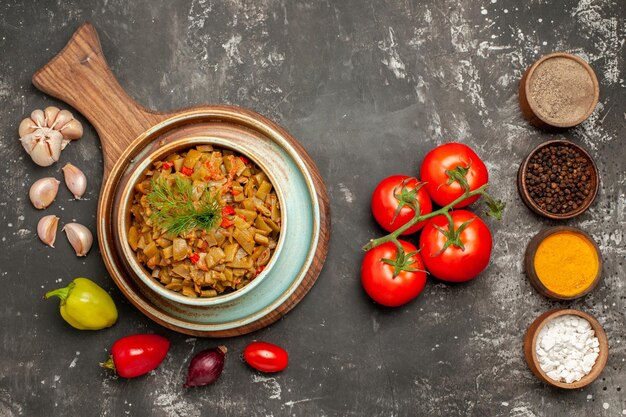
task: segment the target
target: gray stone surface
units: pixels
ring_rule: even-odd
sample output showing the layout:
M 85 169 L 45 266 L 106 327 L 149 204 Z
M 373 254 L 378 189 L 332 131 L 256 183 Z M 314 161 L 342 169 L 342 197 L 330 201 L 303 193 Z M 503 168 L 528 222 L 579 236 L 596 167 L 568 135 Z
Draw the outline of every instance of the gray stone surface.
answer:
M 345 416 L 615 416 L 626 414 L 625 266 L 626 178 L 624 168 L 626 113 L 624 72 L 625 4 L 622 0 L 570 0 L 560 1 L 472 0 L 197 1 L 5 1 L 0 2 L 0 149 L 2 153 L 0 219 L 0 416 Z M 146 319 L 123 298 L 108 276 L 96 247 L 85 259 L 75 258 L 62 233 L 55 249 L 44 247 L 34 235 L 40 213 L 28 203 L 27 190 L 33 181 L 48 174 L 61 178 L 61 163 L 48 168 L 34 167 L 18 142 L 17 123 L 33 109 L 60 103 L 34 89 L 29 78 L 65 44 L 75 28 L 86 19 L 95 23 L 112 70 L 131 95 L 150 108 L 168 110 L 200 103 L 229 103 L 251 108 L 283 124 L 311 154 L 327 183 L 332 202 L 333 232 L 328 261 L 315 287 L 296 309 L 271 327 L 250 335 L 221 341 L 192 338 L 170 332 Z M 382 234 L 369 213 L 369 195 L 379 180 L 392 173 L 416 174 L 423 154 L 436 145 L 452 139 L 469 144 L 488 162 L 494 193 L 509 204 L 503 222 L 487 221 L 494 233 L 495 245 L 491 266 L 479 278 L 465 285 L 446 285 L 431 279 L 420 298 L 400 309 L 382 309 L 367 298 L 359 284 L 360 246 L 371 237 Z M 582 217 L 566 222 L 589 231 L 601 247 L 605 263 L 603 283 L 582 301 L 553 304 L 534 291 L 523 274 L 522 259 L 526 243 L 536 232 L 554 223 L 536 217 L 520 202 L 514 181 L 518 164 L 534 145 L 555 136 L 566 136 L 589 149 L 601 169 L 602 187 L 595 205 Z M 527 368 L 522 355 L 522 339 L 528 325 L 542 312 L 561 305 L 579 308 L 596 315 L 608 333 L 611 349 L 607 370 L 592 386 L 572 392 L 554 390 L 537 381 Z M 517 85 L 523 70 L 542 54 L 558 50 L 570 51 L 587 58 L 601 82 L 600 105 L 588 121 L 561 135 L 551 135 L 531 127 L 521 118 L 517 103 Z M 40 299 L 45 291 L 68 283 L 78 275 L 92 278 L 111 292 L 121 312 L 118 325 L 102 332 L 80 332 L 69 327 L 59 318 L 56 302 Z M 157 371 L 136 380 L 117 379 L 97 366 L 117 337 L 139 332 L 159 332 L 172 340 L 171 354 Z M 59 215 L 64 223 L 76 220 L 95 230 L 95 215 L 102 170 L 102 157 L 95 131 L 86 123 L 85 136 L 62 153 L 62 160 L 84 168 L 90 181 L 85 200 L 75 202 L 63 185 L 56 203 L 45 212 Z M 188 360 L 195 351 L 224 342 L 230 350 L 224 375 L 214 386 L 186 391 L 181 388 Z M 252 371 L 240 360 L 239 353 L 254 338 L 279 343 L 291 353 L 289 370 L 269 377 Z

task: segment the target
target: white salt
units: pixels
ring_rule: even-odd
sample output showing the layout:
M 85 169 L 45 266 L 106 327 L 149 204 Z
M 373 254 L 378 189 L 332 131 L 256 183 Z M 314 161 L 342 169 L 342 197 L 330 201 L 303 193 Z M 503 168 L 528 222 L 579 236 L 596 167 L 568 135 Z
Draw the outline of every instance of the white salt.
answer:
M 580 380 L 591 371 L 599 355 L 599 342 L 589 322 L 581 317 L 570 315 L 564 315 L 549 321 L 539 332 L 535 348 L 540 367 L 551 379 L 561 382 L 572 383 Z

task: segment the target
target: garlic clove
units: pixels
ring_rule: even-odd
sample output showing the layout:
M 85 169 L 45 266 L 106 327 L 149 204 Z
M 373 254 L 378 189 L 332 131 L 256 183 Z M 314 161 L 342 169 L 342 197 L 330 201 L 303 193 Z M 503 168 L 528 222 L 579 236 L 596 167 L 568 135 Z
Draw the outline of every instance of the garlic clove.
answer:
M 35 123 L 38 127 L 43 128 L 41 127 L 46 127 L 45 116 L 44 112 L 39 109 L 35 109 L 31 114 L 31 118 Z
M 38 209 L 44 209 L 52 203 L 56 197 L 59 187 L 60 181 L 52 177 L 46 177 L 38 180 L 31 185 L 29 192 L 30 199 L 34 207 Z
M 33 132 L 39 128 L 35 122 L 29 117 L 22 120 L 19 126 L 19 136 L 22 137 Z
M 86 227 L 80 224 L 76 223 L 67 223 L 62 230 L 65 232 L 67 237 L 77 256 L 81 257 L 86 255 L 89 251 L 92 245 L 93 241 L 93 237 L 91 231 Z
M 52 106 L 50 106 L 44 109 L 44 113 L 46 125 L 48 127 L 52 127 L 55 121 L 60 110 L 58 107 Z
M 26 151 L 31 157 L 35 163 L 41 166 L 50 166 L 59 159 L 61 152 L 63 137 L 59 131 L 39 129 L 19 139 Z
M 45 244 L 53 248 L 56 237 L 57 229 L 59 218 L 54 215 L 48 215 L 41 218 L 38 223 L 37 227 L 37 231 L 39 239 Z
M 70 163 L 67 163 L 62 169 L 64 174 L 65 182 L 68 188 L 74 195 L 75 199 L 80 199 L 85 192 L 87 184 L 87 180 L 85 174 L 78 168 Z
M 60 127 L 60 132 L 61 132 L 65 140 L 75 140 L 81 138 L 83 134 L 83 128 L 81 122 L 75 119 L 72 119 L 61 128 Z
M 57 130 L 61 130 L 66 124 L 72 120 L 73 120 L 73 117 L 72 113 L 67 110 L 61 110 L 57 115 L 51 128 L 53 128 Z

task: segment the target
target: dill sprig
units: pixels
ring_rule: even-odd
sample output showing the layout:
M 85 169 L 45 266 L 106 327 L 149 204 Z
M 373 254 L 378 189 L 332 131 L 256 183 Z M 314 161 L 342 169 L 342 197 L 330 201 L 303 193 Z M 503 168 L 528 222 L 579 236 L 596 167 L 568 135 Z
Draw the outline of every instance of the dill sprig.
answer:
M 219 203 L 212 193 L 207 190 L 199 201 L 193 202 L 193 186 L 191 181 L 177 174 L 175 181 L 172 185 L 164 178 L 152 179 L 150 192 L 147 197 L 152 212 L 150 218 L 154 221 L 165 231 L 176 235 L 183 235 L 194 229 L 210 230 L 216 226 L 221 217 Z

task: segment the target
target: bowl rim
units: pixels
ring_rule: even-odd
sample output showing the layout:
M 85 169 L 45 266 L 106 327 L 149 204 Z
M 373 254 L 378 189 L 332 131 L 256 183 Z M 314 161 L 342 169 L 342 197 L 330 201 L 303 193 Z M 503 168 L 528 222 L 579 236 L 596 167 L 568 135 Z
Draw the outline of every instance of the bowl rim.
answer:
M 541 57 L 530 66 L 524 76 L 524 91 L 527 103 L 533 114 L 546 125 L 558 128 L 569 128 L 578 125 L 588 118 L 594 112 L 599 100 L 599 83 L 595 72 L 587 62 L 582 58 L 576 55 L 565 52 L 554 52 Z M 566 58 L 577 62 L 587 71 L 593 83 L 594 95 L 592 102 L 584 115 L 570 122 L 562 123 L 551 121 L 542 116 L 530 94 L 530 87 L 532 76 L 537 68 L 546 61 L 555 58 Z
M 524 352 L 527 363 L 532 372 L 540 379 L 552 386 L 565 389 L 576 389 L 584 387 L 588 385 L 598 378 L 604 369 L 608 360 L 609 346 L 606 334 L 602 326 L 595 317 L 588 313 L 576 309 L 568 308 L 559 308 L 545 312 L 535 319 L 528 329 L 526 335 L 524 342 Z M 536 352 L 536 344 L 538 335 L 542 328 L 551 320 L 564 315 L 574 315 L 586 319 L 592 327 L 599 342 L 599 350 L 598 357 L 590 372 L 578 381 L 571 383 L 560 382 L 552 379 L 540 368 Z
M 562 138 L 545 141 L 541 143 L 532 149 L 522 162 L 518 170 L 517 186 L 521 199 L 531 211 L 541 216 L 555 220 L 564 220 L 573 218 L 583 213 L 592 205 L 596 198 L 599 190 L 600 182 L 600 175 L 596 163 L 587 150 L 581 146 L 569 140 Z M 568 213 L 564 214 L 556 214 L 548 212 L 537 205 L 531 197 L 527 188 L 525 179 L 528 165 L 532 156 L 544 147 L 552 146 L 557 144 L 569 146 L 581 152 L 584 157 L 587 158 L 591 165 L 593 174 L 594 184 L 593 188 L 590 194 L 584 201 L 579 208 Z
M 235 143 L 217 138 L 203 138 L 186 137 L 173 140 L 156 149 L 150 150 L 142 159 L 139 165 L 135 166 L 129 178 L 128 186 L 124 188 L 120 194 L 120 206 L 125 208 L 117 226 L 120 246 L 122 250 L 122 255 L 131 270 L 148 288 L 161 296 L 174 302 L 194 307 L 210 307 L 230 302 L 246 294 L 256 287 L 270 272 L 282 250 L 288 224 L 288 217 L 284 208 L 285 204 L 284 193 L 275 176 L 267 166 Z M 208 298 L 199 297 L 195 298 L 189 297 L 168 289 L 151 277 L 149 271 L 138 261 L 135 253 L 130 247 L 126 238 L 130 215 L 129 209 L 134 191 L 134 186 L 144 173 L 154 162 L 162 159 L 175 152 L 187 150 L 199 145 L 209 144 L 221 149 L 228 149 L 248 158 L 256 164 L 269 178 L 281 205 L 281 230 L 277 244 L 266 267 L 257 277 L 241 289 L 230 292 L 226 294 Z
M 554 226 L 542 230 L 535 235 L 529 242 L 526 248 L 524 259 L 525 270 L 527 278 L 534 288 L 541 294 L 549 298 L 564 301 L 577 299 L 583 297 L 595 289 L 601 280 L 602 276 L 603 263 L 600 248 L 591 235 L 578 228 L 570 226 Z M 590 243 L 594 249 L 598 259 L 598 269 L 596 275 L 590 285 L 580 292 L 570 296 L 564 296 L 554 292 L 547 288 L 539 278 L 534 267 L 534 259 L 539 246 L 548 237 L 554 234 L 562 232 L 570 232 L 579 235 Z

